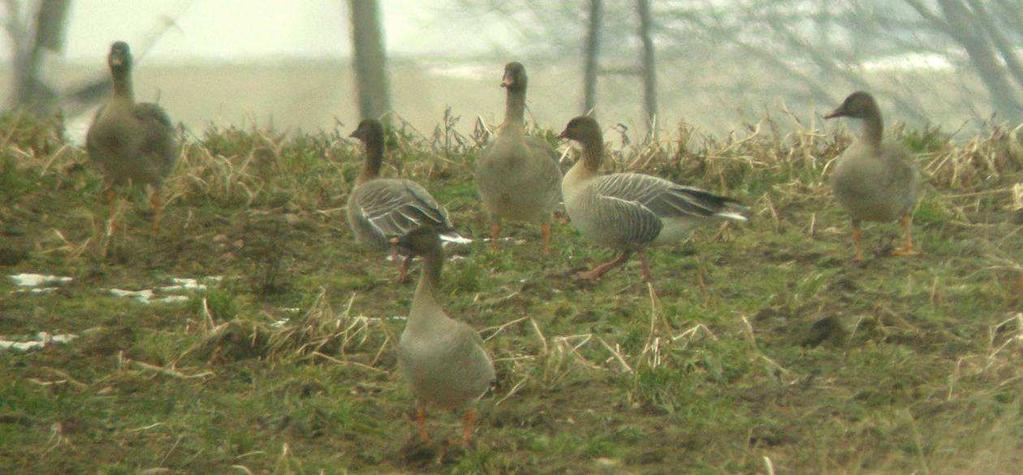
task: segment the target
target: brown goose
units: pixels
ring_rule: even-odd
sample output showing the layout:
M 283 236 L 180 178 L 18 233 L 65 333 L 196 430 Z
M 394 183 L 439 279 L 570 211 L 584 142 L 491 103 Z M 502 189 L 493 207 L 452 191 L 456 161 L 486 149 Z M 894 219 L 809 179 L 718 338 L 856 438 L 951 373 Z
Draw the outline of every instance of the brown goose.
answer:
M 543 240 L 543 249 L 545 254 L 549 253 L 550 231 L 550 218 L 561 202 L 559 156 L 547 142 L 539 138 L 526 136 L 524 115 L 527 84 L 527 76 L 524 66 L 516 61 L 506 65 L 502 85 L 507 91 L 505 118 L 498 130 L 494 141 L 484 149 L 477 164 L 475 175 L 475 181 L 484 206 L 491 221 L 491 248 L 497 250 L 501 227 L 501 222 L 505 219 L 540 224 Z
M 112 96 L 97 112 L 86 136 L 86 147 L 90 159 L 99 166 L 105 177 L 105 195 L 110 202 L 116 197 L 115 187 L 121 185 L 142 185 L 147 187 L 154 214 L 152 226 L 154 234 L 158 232 L 162 215 L 163 205 L 159 191 L 161 183 L 173 170 L 179 154 L 178 146 L 170 119 L 164 110 L 154 103 L 135 103 L 132 81 L 132 57 L 128 44 L 119 41 L 112 44 L 108 57 L 108 64 L 112 74 L 113 90 Z
M 400 237 L 419 225 L 430 224 L 443 231 L 445 240 L 459 242 L 469 242 L 455 232 L 446 212 L 424 187 L 411 180 L 401 179 L 379 178 L 384 152 L 384 132 L 382 124 L 377 119 L 365 119 L 350 136 L 362 141 L 366 150 L 366 158 L 362 172 L 356 180 L 354 188 L 349 195 L 347 206 L 348 223 L 358 243 L 377 250 L 392 250 L 392 256 L 398 261 L 396 249 L 392 248 L 392 238 Z M 399 282 L 405 281 L 411 256 L 401 260 Z
M 582 146 L 582 156 L 565 175 L 563 185 L 565 207 L 573 225 L 582 235 L 599 245 L 617 250 L 620 254 L 610 261 L 578 275 L 581 279 L 594 280 L 626 261 L 633 252 L 639 255 L 644 281 L 653 282 L 644 251 L 647 246 L 676 242 L 687 236 L 694 227 L 713 218 L 723 218 L 746 222 L 748 209 L 732 199 L 715 195 L 700 189 L 680 185 L 658 177 L 635 173 L 620 173 L 601 175 L 599 169 L 603 158 L 604 144 L 600 125 L 591 117 L 581 116 L 571 120 L 559 137 L 576 141 Z
M 841 154 L 831 178 L 832 189 L 838 201 L 851 215 L 853 231 L 852 235 L 855 249 L 855 262 L 863 261 L 861 242 L 861 221 L 878 221 L 887 222 L 900 219 L 904 235 L 904 245 L 893 251 L 894 255 L 915 255 L 911 234 L 911 214 L 916 202 L 919 183 L 919 172 L 913 164 L 907 150 L 898 144 L 882 142 L 883 132 L 883 121 L 878 107 L 873 97 L 868 93 L 860 91 L 849 95 L 841 106 L 824 117 L 829 119 L 842 116 L 863 120 L 862 134 Z
M 430 441 L 425 425 L 427 405 L 453 410 L 467 408 L 463 423 L 463 442 L 469 446 L 476 419 L 475 404 L 484 394 L 495 379 L 495 372 L 490 358 L 478 333 L 465 323 L 450 318 L 436 300 L 434 289 L 438 286 L 444 259 L 444 253 L 436 230 L 428 225 L 411 231 L 396 240 L 398 246 L 413 255 L 421 255 L 424 261 L 421 275 L 414 296 L 406 325 L 398 343 L 398 363 L 417 400 L 417 425 L 420 436 L 425 443 Z

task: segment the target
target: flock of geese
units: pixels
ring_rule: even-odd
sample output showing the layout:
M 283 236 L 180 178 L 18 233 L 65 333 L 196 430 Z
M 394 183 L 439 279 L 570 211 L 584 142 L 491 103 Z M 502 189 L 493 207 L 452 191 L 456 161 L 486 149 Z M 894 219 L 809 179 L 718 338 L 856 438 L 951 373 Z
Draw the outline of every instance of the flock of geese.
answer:
M 491 225 L 490 244 L 496 251 L 503 221 L 514 221 L 540 225 L 544 254 L 549 253 L 551 216 L 563 205 L 571 224 L 587 241 L 616 251 L 616 257 L 576 276 L 592 281 L 637 255 L 645 282 L 653 281 L 645 253 L 647 246 L 678 242 L 699 224 L 715 219 L 746 221 L 749 209 L 735 200 L 643 173 L 600 174 L 605 148 L 601 127 L 592 117 L 580 116 L 569 121 L 559 138 L 579 143 L 581 156 L 562 177 L 558 154 L 545 140 L 525 135 L 526 70 L 519 62 L 507 64 L 501 85 L 507 93 L 505 117 L 492 142 L 483 151 L 476 165 L 474 180 Z M 416 398 L 416 422 L 421 439 L 430 441 L 425 424 L 426 406 L 465 410 L 462 443 L 470 444 L 476 417 L 475 405 L 495 378 L 494 367 L 479 335 L 469 325 L 449 317 L 434 294 L 444 262 L 443 240 L 461 240 L 445 210 L 423 186 L 409 179 L 380 177 L 380 169 L 385 153 L 384 128 L 378 120 L 367 119 L 350 135 L 364 144 L 366 159 L 347 201 L 347 221 L 358 244 L 385 252 L 389 250 L 400 265 L 399 280 L 404 280 L 413 255 L 424 261 L 406 324 L 398 345 L 398 363 Z M 108 62 L 113 82 L 113 94 L 96 115 L 87 135 L 87 153 L 104 175 L 106 199 L 113 200 L 120 185 L 145 185 L 154 211 L 153 231 L 158 233 L 162 208 L 159 185 L 173 170 L 180 151 L 170 119 L 159 105 L 135 102 L 132 87 L 132 57 L 127 43 L 115 42 L 109 51 Z M 877 104 L 869 93 L 855 92 L 825 118 L 846 117 L 863 120 L 863 133 L 840 157 L 830 179 L 836 200 L 851 214 L 856 260 L 862 260 L 860 222 L 901 220 L 906 243 L 894 252 L 902 256 L 914 253 L 910 230 L 912 211 L 916 203 L 919 175 L 906 150 L 897 144 L 882 142 L 883 124 Z

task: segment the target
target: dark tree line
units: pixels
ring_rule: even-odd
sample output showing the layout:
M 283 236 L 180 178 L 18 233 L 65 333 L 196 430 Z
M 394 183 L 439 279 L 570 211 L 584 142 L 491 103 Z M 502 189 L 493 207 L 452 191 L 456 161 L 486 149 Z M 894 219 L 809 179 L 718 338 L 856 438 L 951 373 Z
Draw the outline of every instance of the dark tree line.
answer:
M 549 3 L 533 0 L 458 0 L 465 15 L 483 17 L 488 21 L 505 21 L 517 30 L 534 55 L 564 59 L 564 52 L 583 45 L 583 110 L 589 110 L 597 104 L 595 82 L 599 74 L 636 73 L 633 67 L 614 67 L 625 58 L 639 58 L 639 70 L 648 59 L 647 44 L 655 51 L 659 67 L 681 65 L 695 54 L 729 55 L 746 60 L 751 71 L 762 70 L 786 81 L 772 86 L 779 96 L 797 103 L 833 104 L 850 89 L 874 89 L 896 104 L 904 115 L 925 122 L 926 116 L 917 85 L 882 82 L 862 66 L 870 61 L 910 53 L 928 53 L 946 58 L 957 68 L 961 87 L 968 90 L 975 79 L 988 97 L 980 101 L 975 97 L 963 107 L 974 109 L 981 105 L 975 115 L 984 119 L 983 108 L 995 113 L 1003 120 L 1023 121 L 1023 63 L 1016 52 L 1023 44 L 1023 0 L 852 0 L 845 2 L 798 0 L 733 0 L 729 1 L 679 0 L 604 2 L 600 0 Z M 635 27 L 629 19 L 645 16 L 648 20 L 642 52 L 638 53 L 631 42 L 601 42 L 600 38 L 627 38 Z M 645 75 L 643 90 L 656 75 Z

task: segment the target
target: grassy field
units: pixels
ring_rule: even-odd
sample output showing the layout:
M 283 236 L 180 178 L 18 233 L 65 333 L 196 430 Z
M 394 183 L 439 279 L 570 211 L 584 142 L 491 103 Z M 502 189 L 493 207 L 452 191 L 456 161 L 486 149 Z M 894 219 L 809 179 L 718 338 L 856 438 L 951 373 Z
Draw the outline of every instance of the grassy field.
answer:
M 394 264 L 354 246 L 342 210 L 361 155 L 344 130 L 292 137 L 265 130 L 213 129 L 187 139 L 179 168 L 166 188 L 171 198 L 159 237 L 150 237 L 143 197 L 119 211 L 125 225 L 109 230 L 98 178 L 81 149 L 64 145 L 45 125 L 8 115 L 0 123 L 0 340 L 27 342 L 40 332 L 78 336 L 34 351 L 0 350 L 0 473 L 377 473 L 381 472 L 524 473 L 1018 473 L 1023 457 L 1023 147 L 1015 131 L 997 128 L 957 144 L 935 130 L 896 132 L 914 151 L 928 182 L 914 222 L 921 257 L 887 257 L 897 230 L 893 224 L 866 228 L 867 261 L 853 266 L 847 217 L 833 204 L 826 182 L 828 166 L 850 138 L 807 130 L 781 136 L 767 120 L 719 139 L 705 138 L 682 125 L 662 142 L 616 148 L 611 167 L 637 169 L 737 197 L 751 206 L 754 218 L 748 226 L 705 227 L 689 241 L 651 252 L 656 298 L 642 281 L 634 261 L 595 284 L 579 284 L 570 274 L 609 255 L 584 243 L 568 226 L 556 226 L 554 255 L 541 257 L 537 229 L 515 228 L 502 253 L 491 253 L 481 241 L 459 249 L 445 271 L 443 299 L 449 312 L 480 330 L 495 358 L 499 384 L 484 400 L 474 449 L 418 444 L 410 417 L 413 400 L 396 371 L 394 351 L 414 285 L 396 285 Z M 467 235 L 484 236 L 486 228 L 470 176 L 483 136 L 464 136 L 442 126 L 437 137 L 394 134 L 386 173 L 413 176 L 433 191 Z M 49 292 L 27 292 L 5 276 L 29 272 L 72 277 Z M 429 426 L 437 440 L 457 438 L 458 422 L 454 414 L 434 413 Z M 155 289 L 155 297 L 188 296 L 146 304 L 109 291 Z M 205 289 L 168 289 L 174 278 L 197 278 Z

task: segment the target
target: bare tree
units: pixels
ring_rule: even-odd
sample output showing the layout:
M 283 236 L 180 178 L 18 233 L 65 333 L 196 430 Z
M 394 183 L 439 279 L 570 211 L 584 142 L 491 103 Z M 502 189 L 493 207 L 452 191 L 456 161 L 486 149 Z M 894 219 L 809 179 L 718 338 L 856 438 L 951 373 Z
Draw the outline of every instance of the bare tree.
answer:
M 997 24 L 991 20 L 981 2 L 970 1 L 971 7 L 962 0 L 938 0 L 940 13 L 933 11 L 919 0 L 904 0 L 913 8 L 934 28 L 951 38 L 965 50 L 980 79 L 985 85 L 991 97 L 992 108 L 1006 118 L 1012 120 L 1023 120 L 1023 106 L 1008 79 L 1007 72 L 1011 71 L 1018 78 L 1019 85 L 1023 86 L 1023 71 L 1020 71 L 1014 49 L 1008 45 Z M 1002 41 L 1006 42 L 1005 48 L 998 48 L 1002 55 L 997 54 L 995 47 Z M 1001 61 L 1005 61 L 1006 66 L 1001 65 Z
M 656 68 L 654 46 L 651 34 L 652 26 L 652 20 L 649 0 L 637 0 L 637 11 L 639 18 L 639 36 L 642 43 L 642 65 L 644 100 L 644 107 L 647 118 L 648 133 L 652 136 L 656 136 L 657 100 L 656 77 Z
M 55 109 L 58 95 L 41 80 L 44 49 L 58 53 L 63 49 L 67 14 L 70 4 L 70 0 L 40 0 L 33 19 L 28 23 L 21 18 L 21 4 L 16 0 L 6 0 L 4 4 L 6 11 L 4 26 L 13 49 L 14 69 L 14 93 L 10 99 L 10 107 L 29 111 L 39 115 L 51 113 Z
M 358 100 L 361 118 L 387 118 L 383 115 L 390 110 L 390 96 L 383 31 L 381 26 L 379 6 L 377 0 L 349 0 L 349 14 L 352 31 L 352 42 L 356 82 L 356 92 Z
M 596 105 L 596 91 L 601 29 L 603 21 L 603 0 L 589 0 L 589 8 L 588 25 L 584 49 L 584 95 L 583 114 L 591 111 Z

